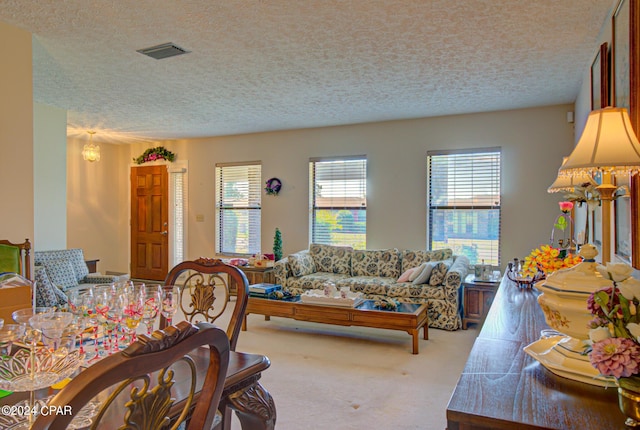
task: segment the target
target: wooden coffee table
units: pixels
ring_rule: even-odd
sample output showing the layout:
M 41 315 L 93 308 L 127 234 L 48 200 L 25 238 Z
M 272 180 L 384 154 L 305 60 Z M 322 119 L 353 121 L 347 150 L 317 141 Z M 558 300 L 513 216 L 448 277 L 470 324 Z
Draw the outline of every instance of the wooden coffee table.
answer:
M 265 315 L 265 320 L 269 320 L 271 316 L 290 318 L 301 321 L 305 321 L 346 326 L 358 326 L 406 331 L 413 337 L 413 354 L 419 354 L 419 342 L 418 335 L 421 328 L 423 328 L 423 338 L 428 341 L 428 320 L 426 304 L 417 304 L 401 303 L 396 311 L 375 309 L 373 305 L 374 300 L 367 300 L 356 308 L 303 303 L 299 302 L 299 297 L 280 300 L 264 298 L 250 297 L 248 303 L 243 323 L 242 330 L 246 332 L 247 326 L 246 316 L 250 314 L 258 314 Z

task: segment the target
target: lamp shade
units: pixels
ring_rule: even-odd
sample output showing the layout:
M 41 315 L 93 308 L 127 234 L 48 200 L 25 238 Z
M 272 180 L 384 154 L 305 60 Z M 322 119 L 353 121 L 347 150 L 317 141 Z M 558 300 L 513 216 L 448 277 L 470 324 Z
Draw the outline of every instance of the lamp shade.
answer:
M 626 108 L 607 107 L 602 109 L 592 111 L 589 115 L 583 132 L 576 146 L 566 161 L 559 170 L 559 176 L 577 176 L 587 173 L 594 173 L 598 171 L 619 174 L 637 173 L 640 168 L 640 143 L 633 130 Z
M 582 172 L 574 176 L 561 175 L 560 172 L 552 185 L 547 189 L 548 193 L 563 192 L 573 192 L 576 187 L 584 187 L 585 184 L 594 186 L 597 185 L 593 177 L 586 173 Z M 563 157 L 563 162 L 561 168 L 567 162 L 568 157 Z

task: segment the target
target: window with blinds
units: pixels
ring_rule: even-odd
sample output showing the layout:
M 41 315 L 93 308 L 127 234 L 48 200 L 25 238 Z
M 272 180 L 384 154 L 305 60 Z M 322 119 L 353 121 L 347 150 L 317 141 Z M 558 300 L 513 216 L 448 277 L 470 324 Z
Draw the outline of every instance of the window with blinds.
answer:
M 228 255 L 252 255 L 261 252 L 261 165 L 258 161 L 254 163 L 232 164 L 216 164 L 216 180 L 217 184 L 216 195 L 217 234 L 216 252 Z
M 356 249 L 366 249 L 366 160 L 364 156 L 356 157 L 329 159 L 311 159 L 309 164 L 311 221 L 311 243 L 352 246 Z
M 428 182 L 427 209 L 427 229 L 428 235 L 427 242 L 429 249 L 452 248 L 455 254 L 468 256 L 471 264 L 483 263 L 498 266 L 500 262 L 499 250 L 500 240 L 500 232 L 501 158 L 501 148 L 489 148 L 465 151 L 430 151 L 427 155 Z

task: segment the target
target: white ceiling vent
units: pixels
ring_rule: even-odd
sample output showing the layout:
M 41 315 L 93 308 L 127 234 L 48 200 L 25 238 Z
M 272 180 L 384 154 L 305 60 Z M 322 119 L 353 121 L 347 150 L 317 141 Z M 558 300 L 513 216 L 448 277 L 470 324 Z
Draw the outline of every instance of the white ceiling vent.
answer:
M 137 50 L 137 52 L 158 60 L 178 55 L 181 55 L 190 52 L 172 43 L 167 43 L 158 45 L 147 48 Z

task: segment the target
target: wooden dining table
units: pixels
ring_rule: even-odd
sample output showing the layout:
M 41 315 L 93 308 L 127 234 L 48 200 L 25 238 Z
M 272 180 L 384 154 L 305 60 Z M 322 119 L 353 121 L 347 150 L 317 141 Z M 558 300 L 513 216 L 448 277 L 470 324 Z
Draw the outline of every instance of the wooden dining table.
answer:
M 227 407 L 235 411 L 243 430 L 271 430 L 275 428 L 276 414 L 276 408 L 272 396 L 259 382 L 261 375 L 270 365 L 269 358 L 263 355 L 231 351 L 228 369 L 221 401 L 218 409 L 223 413 Z M 172 394 L 176 401 L 169 415 L 175 412 L 177 416 L 180 405 L 187 396 L 191 377 L 186 367 L 174 366 L 174 378 L 175 382 Z M 196 382 L 196 402 L 209 361 L 209 348 L 200 346 L 188 354 L 195 362 L 197 371 Z M 114 404 L 101 420 L 99 428 L 111 429 L 116 428 L 123 424 L 124 395 L 120 405 Z M 0 405 L 12 405 L 29 398 L 29 392 L 15 392 L 5 397 L 0 399 Z M 36 398 L 41 399 L 55 394 L 58 390 L 46 388 L 36 392 Z M 108 393 L 103 392 L 95 399 L 99 401 L 108 398 Z M 230 423 L 228 421 L 225 427 L 229 428 Z

